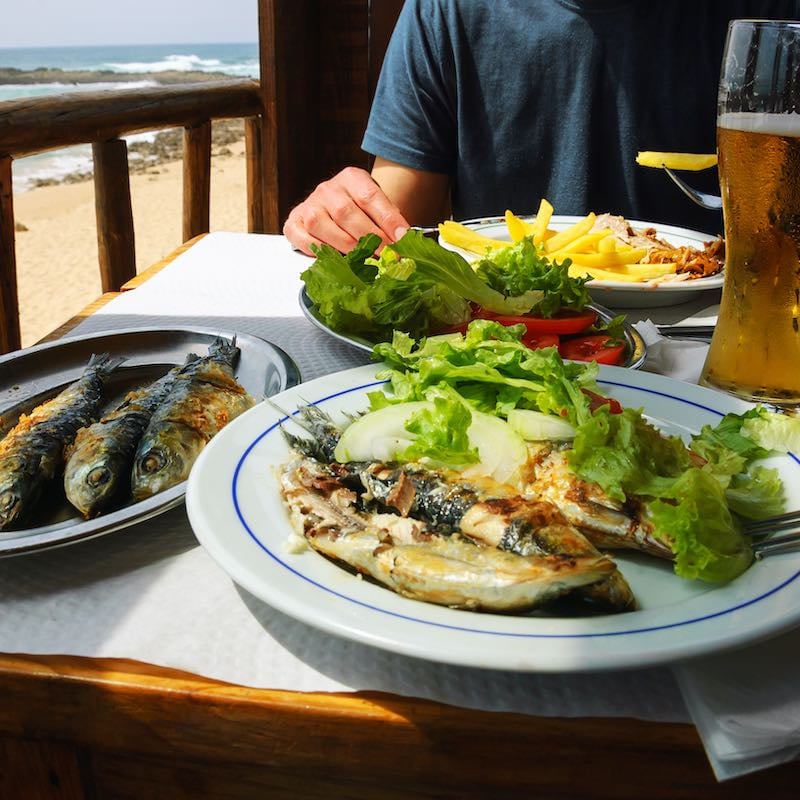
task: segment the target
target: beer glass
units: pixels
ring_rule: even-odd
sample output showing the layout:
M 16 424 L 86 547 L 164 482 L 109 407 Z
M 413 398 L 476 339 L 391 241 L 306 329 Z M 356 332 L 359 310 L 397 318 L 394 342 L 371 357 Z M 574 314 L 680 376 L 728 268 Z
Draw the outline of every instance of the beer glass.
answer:
M 736 20 L 729 24 L 718 95 L 717 137 L 718 165 L 723 208 L 725 240 L 725 276 L 719 315 L 700 382 L 747 399 L 789 407 L 800 405 L 800 157 L 800 22 L 767 20 Z

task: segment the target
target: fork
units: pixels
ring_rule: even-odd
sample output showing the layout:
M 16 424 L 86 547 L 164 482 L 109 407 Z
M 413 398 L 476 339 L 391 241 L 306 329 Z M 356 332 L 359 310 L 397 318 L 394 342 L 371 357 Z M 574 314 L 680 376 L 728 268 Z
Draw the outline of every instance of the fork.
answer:
M 697 204 L 704 208 L 717 211 L 722 209 L 722 200 L 720 196 L 706 193 L 696 189 L 688 184 L 673 171 L 669 168 L 663 167 L 664 170 L 674 183 L 691 199 Z
M 752 546 L 756 558 L 782 552 L 788 552 L 800 549 L 800 532 L 797 528 L 800 523 L 800 509 L 774 517 L 745 523 L 743 531 L 756 540 Z M 788 531 L 792 528 L 796 529 L 781 536 L 772 537 L 771 534 Z

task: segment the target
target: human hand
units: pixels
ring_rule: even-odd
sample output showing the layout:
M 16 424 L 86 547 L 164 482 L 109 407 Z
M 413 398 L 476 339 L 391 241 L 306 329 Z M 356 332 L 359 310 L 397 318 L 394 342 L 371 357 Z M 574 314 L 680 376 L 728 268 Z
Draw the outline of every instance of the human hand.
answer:
M 293 209 L 284 224 L 283 233 L 292 245 L 308 255 L 312 255 L 311 245 L 325 243 L 344 253 L 353 249 L 361 237 L 370 233 L 378 234 L 384 243 L 395 242 L 410 226 L 399 210 L 383 192 L 367 171 L 354 167 L 347 167 L 329 180 L 318 185 L 308 198 Z

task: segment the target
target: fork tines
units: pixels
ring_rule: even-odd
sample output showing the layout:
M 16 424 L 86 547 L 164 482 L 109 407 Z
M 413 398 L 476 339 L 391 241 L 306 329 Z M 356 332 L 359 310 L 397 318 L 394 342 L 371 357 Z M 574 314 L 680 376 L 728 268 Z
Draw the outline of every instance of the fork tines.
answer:
M 763 539 L 753 544 L 752 549 L 754 554 L 757 559 L 769 555 L 785 552 L 790 552 L 800 549 L 800 531 L 793 531 L 795 532 L 778 537 Z
M 784 514 L 760 520 L 751 521 L 744 524 L 744 532 L 753 537 L 762 537 L 774 533 L 787 530 L 800 525 L 800 510 L 795 510 Z

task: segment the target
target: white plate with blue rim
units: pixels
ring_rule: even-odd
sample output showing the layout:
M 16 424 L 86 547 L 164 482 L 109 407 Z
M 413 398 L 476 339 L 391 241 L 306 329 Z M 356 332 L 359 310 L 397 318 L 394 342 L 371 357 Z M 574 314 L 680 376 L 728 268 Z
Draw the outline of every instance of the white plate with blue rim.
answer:
M 587 285 L 593 300 L 597 303 L 612 308 L 647 308 L 675 305 L 695 299 L 699 292 L 721 289 L 724 282 L 723 270 L 711 276 L 684 280 L 664 280 L 644 281 L 636 283 L 619 281 L 591 280 Z M 705 243 L 715 240 L 715 236 L 689 229 L 663 224 L 634 220 L 630 220 L 629 224 L 635 230 L 655 229 L 657 237 L 676 247 L 688 246 L 703 250 Z M 465 222 L 467 226 L 487 237 L 501 241 L 511 241 L 507 226 L 503 218 L 492 217 Z M 579 216 L 553 215 L 548 228 L 557 231 L 562 230 L 585 218 Z M 439 241 L 442 246 L 460 254 L 469 261 L 474 261 L 478 256 L 449 243 L 440 237 Z
M 374 364 L 325 376 L 285 391 L 234 420 L 210 442 L 193 468 L 185 495 L 189 520 L 201 544 L 241 588 L 284 613 L 323 631 L 390 651 L 440 662 L 474 667 L 534 672 L 597 671 L 672 663 L 762 640 L 800 624 L 800 553 L 786 553 L 755 562 L 746 572 L 725 586 L 676 578 L 670 564 L 643 555 L 613 555 L 637 597 L 638 610 L 624 614 L 586 617 L 549 617 L 541 613 L 503 615 L 457 610 L 408 599 L 350 573 L 308 548 L 299 553 L 289 544 L 294 534 L 279 490 L 279 469 L 291 458 L 280 425 L 295 426 L 277 407 L 291 413 L 310 401 L 339 421 L 367 408 L 367 392 L 380 389 Z M 745 411 L 747 403 L 711 390 L 644 372 L 601 365 L 598 379 L 602 389 L 628 407 L 639 407 L 667 433 L 688 437 L 706 424 L 716 424 L 725 413 Z M 770 457 L 766 464 L 779 470 L 788 499 L 800 497 L 800 459 L 792 455 Z

